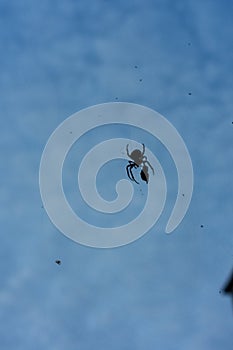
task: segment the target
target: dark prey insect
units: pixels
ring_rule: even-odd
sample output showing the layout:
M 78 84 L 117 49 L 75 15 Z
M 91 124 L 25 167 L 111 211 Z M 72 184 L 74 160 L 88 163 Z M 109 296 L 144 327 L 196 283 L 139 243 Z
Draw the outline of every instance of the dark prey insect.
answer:
M 132 161 L 129 161 L 129 163 L 126 168 L 128 177 L 133 181 L 139 184 L 134 177 L 132 169 L 136 168 L 141 167 L 141 171 L 140 173 L 141 179 L 147 183 L 148 183 L 149 179 L 148 164 L 151 169 L 154 175 L 154 170 L 144 154 L 145 152 L 145 146 L 146 145 L 142 144 L 143 148 L 142 152 L 138 149 L 133 150 L 131 154 L 129 152 L 128 146 L 129 147 L 128 143 L 126 149 L 128 157 L 132 159 Z

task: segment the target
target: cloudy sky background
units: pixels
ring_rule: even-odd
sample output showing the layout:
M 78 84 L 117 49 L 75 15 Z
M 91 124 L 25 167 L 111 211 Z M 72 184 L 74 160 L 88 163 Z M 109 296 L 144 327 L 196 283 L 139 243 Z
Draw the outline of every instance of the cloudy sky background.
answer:
M 198 349 L 204 350 L 233 349 L 233 318 L 230 299 L 218 293 L 232 269 L 233 261 L 232 215 L 233 131 L 232 65 L 233 53 L 232 3 L 226 0 L 173 1 L 169 0 L 117 2 L 105 1 L 80 2 L 69 0 L 61 2 L 45 1 L 11 1 L 1 0 L 0 5 L 0 51 L 1 170 L 0 321 L 0 349 L 58 349 L 120 349 L 124 350 L 153 349 L 175 350 Z M 140 142 L 148 138 L 148 147 L 158 149 L 156 155 L 163 164 L 169 187 L 167 206 L 158 223 L 150 232 L 134 243 L 120 248 L 106 250 L 89 248 L 76 244 L 61 234 L 52 224 L 42 206 L 38 183 L 39 164 L 43 148 L 54 129 L 66 118 L 80 109 L 96 104 L 113 101 L 123 101 L 141 104 L 156 110 L 167 118 L 177 129 L 184 139 L 192 157 L 195 180 L 194 194 L 188 213 L 178 229 L 168 237 L 163 232 L 174 202 L 177 186 L 175 169 L 169 156 L 158 143 L 137 130 L 128 132 Z M 67 161 L 66 182 L 67 195 L 74 202 L 73 160 L 81 156 L 73 148 L 73 153 Z M 125 162 L 103 170 L 99 180 L 101 189 L 106 196 L 113 184 L 105 185 L 110 174 L 117 173 L 115 166 L 125 178 Z M 90 142 L 99 141 L 100 136 L 93 133 L 82 142 L 88 149 Z M 54 261 L 59 258 L 63 262 L 59 267 Z M 123 137 L 119 128 L 118 135 Z

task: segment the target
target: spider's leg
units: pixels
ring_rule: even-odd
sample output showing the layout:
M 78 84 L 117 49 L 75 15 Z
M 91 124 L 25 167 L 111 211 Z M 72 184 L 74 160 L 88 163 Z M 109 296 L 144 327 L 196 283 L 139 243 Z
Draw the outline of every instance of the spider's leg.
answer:
M 128 143 L 126 147 L 127 155 L 130 159 L 129 148 L 128 150 L 129 145 Z
M 129 163 L 126 168 L 128 177 L 133 181 L 139 184 L 135 179 L 132 171 L 133 168 L 137 168 L 138 167 L 134 162 L 130 161 L 129 162 Z
M 151 169 L 153 173 L 154 176 L 154 169 L 151 164 L 150 164 L 148 160 L 147 160 L 143 163 L 146 164 L 147 163 Z
M 143 148 L 142 155 L 144 155 L 145 151 L 145 147 L 144 143 L 142 144 Z
M 132 165 L 130 164 L 128 164 L 126 168 L 127 174 L 130 179 L 133 180 L 130 172 L 129 169 L 129 167 L 131 171 Z
M 128 177 L 132 180 L 133 180 L 133 178 L 131 174 L 132 174 L 132 173 L 131 169 L 135 167 L 133 166 L 135 166 L 133 161 L 129 161 L 129 163 L 126 168 Z
M 139 181 L 138 183 L 134 177 L 133 173 L 132 172 L 132 168 L 136 168 L 139 166 L 134 166 L 130 168 L 130 173 L 132 177 L 132 180 L 138 184 L 139 184 Z

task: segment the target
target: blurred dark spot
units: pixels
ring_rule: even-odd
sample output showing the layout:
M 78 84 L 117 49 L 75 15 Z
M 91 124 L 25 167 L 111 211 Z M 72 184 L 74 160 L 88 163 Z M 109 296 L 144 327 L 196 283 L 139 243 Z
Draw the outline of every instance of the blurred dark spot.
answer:
M 184 198 L 184 193 L 182 195 Z
M 190 44 L 192 43 L 188 42 L 188 46 L 192 45 Z
M 140 82 L 142 82 L 142 79 L 139 79 Z
M 223 289 L 223 292 L 226 294 L 231 294 L 233 297 L 233 271 L 232 273 L 228 280 Z
M 138 67 L 139 66 L 135 65 L 134 68 L 137 69 Z
M 59 265 L 61 265 L 61 260 L 56 260 L 55 263 Z
M 118 97 L 115 97 L 116 100 L 118 100 Z
M 70 131 L 70 134 L 72 134 L 72 131 Z
M 202 225 L 199 227 L 203 228 L 205 226 Z
M 44 208 L 42 204 L 41 208 Z
M 193 94 L 190 92 L 187 94 L 191 96 Z

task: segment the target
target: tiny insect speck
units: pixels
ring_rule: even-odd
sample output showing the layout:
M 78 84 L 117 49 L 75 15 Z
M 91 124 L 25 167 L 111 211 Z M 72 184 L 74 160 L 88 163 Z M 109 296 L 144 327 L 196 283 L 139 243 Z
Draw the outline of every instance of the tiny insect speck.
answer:
M 61 261 L 60 260 L 56 260 L 55 262 L 57 265 L 61 265 Z

